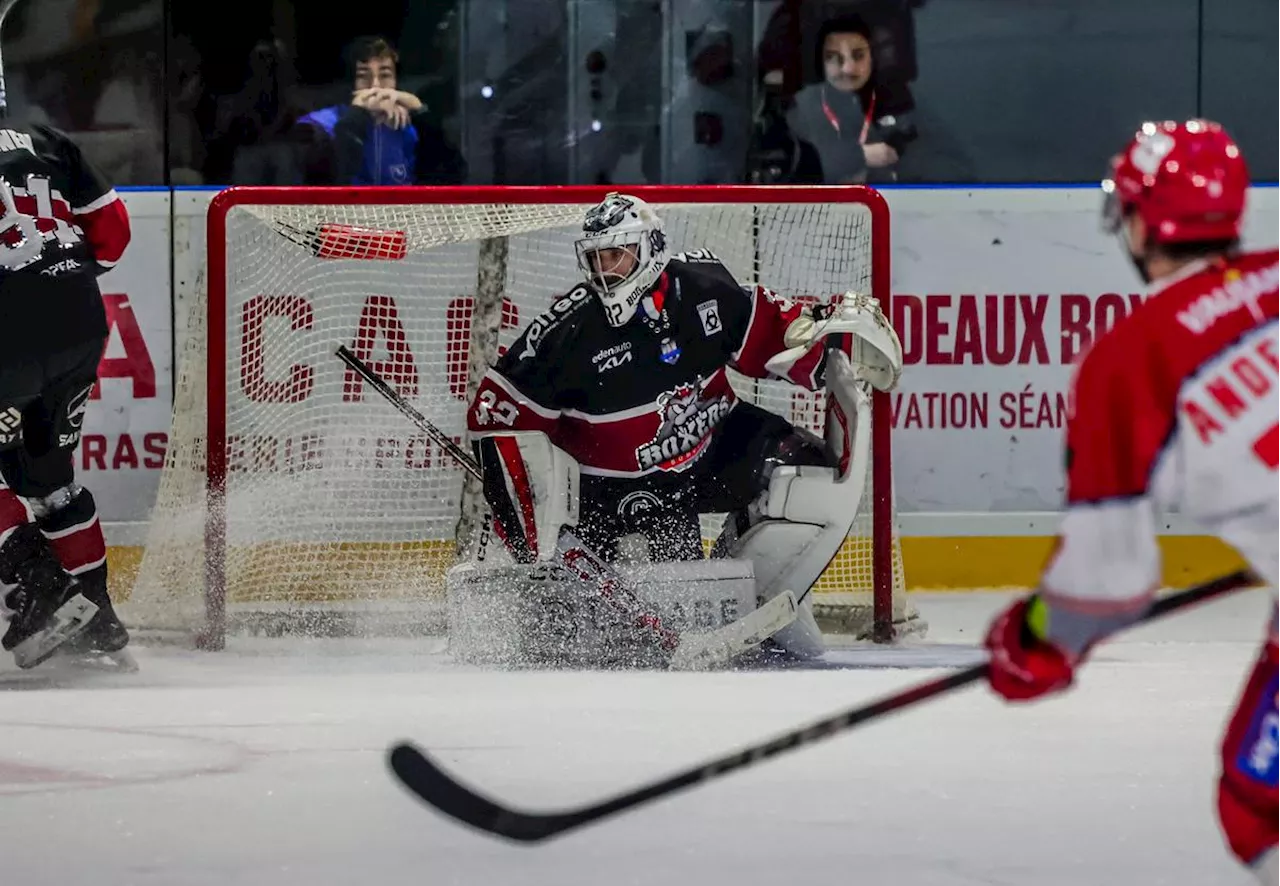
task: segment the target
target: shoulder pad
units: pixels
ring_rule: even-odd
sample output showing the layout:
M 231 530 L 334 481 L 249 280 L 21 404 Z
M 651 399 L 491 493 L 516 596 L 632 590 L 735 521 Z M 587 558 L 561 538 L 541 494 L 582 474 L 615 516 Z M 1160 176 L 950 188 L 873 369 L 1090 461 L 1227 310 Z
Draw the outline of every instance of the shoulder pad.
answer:
M 674 254 L 671 258 L 674 261 L 679 261 L 687 263 L 709 263 L 722 264 L 721 260 L 712 252 L 707 249 L 696 249 Z
M 519 342 L 522 346 L 518 358 L 522 360 L 536 356 L 539 345 L 551 332 L 564 324 L 567 319 L 576 313 L 594 298 L 591 288 L 581 284 L 555 301 L 550 308 L 539 315 L 532 321 L 521 336 Z

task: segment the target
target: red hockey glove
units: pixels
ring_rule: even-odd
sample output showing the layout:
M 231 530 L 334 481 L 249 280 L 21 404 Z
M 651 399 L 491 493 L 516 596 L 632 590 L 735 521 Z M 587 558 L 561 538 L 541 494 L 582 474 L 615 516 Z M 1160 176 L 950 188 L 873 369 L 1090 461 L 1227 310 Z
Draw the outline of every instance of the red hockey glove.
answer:
M 1027 701 L 1069 687 L 1073 679 L 1073 663 L 1061 649 L 1039 637 L 1027 619 L 1034 604 L 1044 605 L 1034 597 L 1017 602 L 994 621 L 984 643 L 991 653 L 988 680 L 993 690 L 1007 700 L 1014 702 Z

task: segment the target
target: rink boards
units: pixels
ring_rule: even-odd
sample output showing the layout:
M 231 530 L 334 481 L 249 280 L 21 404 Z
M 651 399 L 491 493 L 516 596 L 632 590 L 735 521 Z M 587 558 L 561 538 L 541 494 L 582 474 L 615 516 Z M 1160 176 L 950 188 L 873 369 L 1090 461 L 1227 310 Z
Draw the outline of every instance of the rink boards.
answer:
M 1060 502 L 1063 399 L 1072 359 L 1098 334 L 1133 310 L 1144 296 L 1117 245 L 1098 230 L 1098 194 L 1093 188 L 887 189 L 893 220 L 893 317 L 903 339 L 906 364 L 902 387 L 894 396 L 894 472 L 907 584 L 911 589 L 1025 586 L 1032 583 L 1052 544 L 1053 512 Z M 134 241 L 119 266 L 101 279 L 112 328 L 99 393 L 91 402 L 77 464 L 82 482 L 94 490 L 107 531 L 118 591 L 135 565 L 167 442 L 175 352 L 181 353 L 187 306 L 202 282 L 205 214 L 213 190 L 133 190 L 123 194 L 134 222 Z M 1178 584 L 1229 569 L 1233 560 L 1222 546 L 1172 518 L 1163 541 L 1167 583 Z M 1278 220 L 1276 188 L 1254 188 L 1246 232 L 1249 245 L 1274 245 Z M 438 558 L 429 539 L 421 550 L 394 556 Z

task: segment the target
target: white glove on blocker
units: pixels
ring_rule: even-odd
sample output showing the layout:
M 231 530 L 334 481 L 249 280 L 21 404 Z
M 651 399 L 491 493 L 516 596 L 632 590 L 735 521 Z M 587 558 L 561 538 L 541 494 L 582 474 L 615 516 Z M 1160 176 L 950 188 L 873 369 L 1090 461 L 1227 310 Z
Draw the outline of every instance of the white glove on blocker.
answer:
M 877 299 L 865 294 L 850 291 L 844 294 L 841 301 L 830 306 L 830 312 L 826 316 L 805 314 L 792 321 L 784 335 L 786 349 L 766 361 L 766 368 L 775 375 L 785 376 L 786 369 L 802 356 L 824 337 L 836 334 L 850 334 L 853 342 L 851 361 L 856 377 L 869 383 L 878 390 L 889 391 L 896 387 L 901 374 L 903 358 L 901 343 L 895 331 L 881 310 Z

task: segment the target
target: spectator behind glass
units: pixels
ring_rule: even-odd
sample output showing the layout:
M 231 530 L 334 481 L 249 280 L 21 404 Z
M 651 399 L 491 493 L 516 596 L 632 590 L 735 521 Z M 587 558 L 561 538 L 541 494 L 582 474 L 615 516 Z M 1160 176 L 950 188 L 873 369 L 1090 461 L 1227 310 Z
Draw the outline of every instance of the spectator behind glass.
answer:
M 207 179 L 214 183 L 228 182 L 241 185 L 293 185 L 302 183 L 301 162 L 295 147 L 287 138 L 299 114 L 294 98 L 295 77 L 290 56 L 281 40 L 260 40 L 253 46 L 246 60 L 245 81 L 236 93 L 218 98 L 214 118 L 214 134 L 208 143 Z
M 917 10 L 925 5 L 925 0 L 781 0 L 767 21 L 757 48 L 757 70 L 761 80 L 773 83 L 784 96 L 791 97 L 806 85 L 819 79 L 822 73 L 822 59 L 813 49 L 821 44 L 817 34 L 828 21 L 856 15 L 870 27 L 872 52 L 880 84 L 893 83 L 906 102 L 911 102 L 910 86 L 918 77 L 914 17 Z
M 832 183 L 881 183 L 896 180 L 895 167 L 908 145 L 917 136 L 910 118 L 911 102 L 909 93 L 876 80 L 869 27 L 859 16 L 845 16 L 824 22 L 815 44 L 823 80 L 798 91 L 786 119 L 795 137 L 814 146 L 822 164 L 824 182 Z
M 133 184 L 159 184 L 163 181 L 162 117 L 157 85 L 161 63 L 154 53 L 144 53 L 127 46 L 111 55 L 111 75 L 102 85 L 93 111 L 92 126 L 95 135 L 82 137 L 85 148 L 93 151 L 97 162 L 112 179 Z
M 334 184 L 371 185 L 459 184 L 465 179 L 465 164 L 459 152 L 447 142 L 441 129 L 429 119 L 426 107 L 414 94 L 397 89 L 397 52 L 381 37 L 361 37 L 354 42 L 350 56 L 354 87 L 350 104 L 327 107 L 306 115 L 298 121 L 310 146 L 310 177 L 325 179 Z
M 204 183 L 202 170 L 206 157 L 204 140 L 199 123 L 199 110 L 205 91 L 200 54 L 189 37 L 175 34 L 169 46 L 169 151 L 168 164 L 171 183 L 175 185 L 199 185 Z

